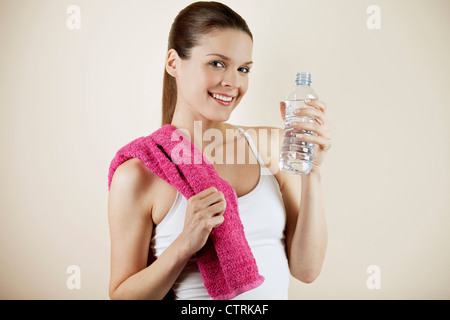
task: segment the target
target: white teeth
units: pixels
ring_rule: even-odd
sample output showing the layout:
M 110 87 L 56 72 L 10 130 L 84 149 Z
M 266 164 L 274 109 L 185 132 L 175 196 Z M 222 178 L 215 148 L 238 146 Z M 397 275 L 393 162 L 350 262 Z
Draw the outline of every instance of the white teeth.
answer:
M 213 98 L 227 102 L 229 102 L 234 98 L 230 97 L 227 97 L 214 93 L 211 94 Z

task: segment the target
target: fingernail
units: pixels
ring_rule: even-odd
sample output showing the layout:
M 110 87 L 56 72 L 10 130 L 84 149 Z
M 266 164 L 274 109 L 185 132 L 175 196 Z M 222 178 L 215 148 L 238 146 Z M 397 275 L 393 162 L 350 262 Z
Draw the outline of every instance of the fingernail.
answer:
M 307 103 L 311 102 L 311 100 L 309 99 L 305 99 L 304 102 Z
M 304 136 L 301 134 L 296 134 L 297 139 L 298 138 L 302 138 Z
M 296 126 L 297 124 L 297 122 L 293 121 L 295 122 L 290 122 L 290 126 Z

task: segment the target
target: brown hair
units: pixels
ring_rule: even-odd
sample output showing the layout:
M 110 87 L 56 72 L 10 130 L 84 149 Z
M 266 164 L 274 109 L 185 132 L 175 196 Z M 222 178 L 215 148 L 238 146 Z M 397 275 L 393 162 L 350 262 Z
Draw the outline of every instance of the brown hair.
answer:
M 243 31 L 249 35 L 253 41 L 253 36 L 246 22 L 240 15 L 224 4 L 217 2 L 196 2 L 191 4 L 179 12 L 173 23 L 169 34 L 168 45 L 168 50 L 173 49 L 176 51 L 181 59 L 189 59 L 192 48 L 199 44 L 200 36 L 206 34 L 214 29 L 235 29 Z M 162 125 L 171 124 L 177 99 L 177 90 L 175 78 L 174 78 L 164 70 L 162 105 Z

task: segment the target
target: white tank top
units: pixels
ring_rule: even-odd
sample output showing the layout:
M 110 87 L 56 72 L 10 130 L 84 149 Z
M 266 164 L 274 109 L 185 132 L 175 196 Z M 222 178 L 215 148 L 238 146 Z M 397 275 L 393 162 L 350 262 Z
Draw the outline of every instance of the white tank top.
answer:
M 249 193 L 238 198 L 239 213 L 247 240 L 254 256 L 260 273 L 266 279 L 261 286 L 237 296 L 233 300 L 252 300 L 261 299 L 276 300 L 288 298 L 289 275 L 289 268 L 285 250 L 284 231 L 286 220 L 286 214 L 278 182 L 265 165 L 248 133 L 238 127 L 239 131 L 244 134 L 260 166 L 260 176 L 257 186 Z M 166 248 L 176 239 L 183 229 L 187 204 L 187 199 L 178 192 L 176 198 L 170 210 L 161 222 L 153 231 L 151 242 L 151 248 L 155 257 L 159 257 Z M 194 255 L 187 264 L 175 282 L 172 288 L 176 299 L 211 299 L 207 292 Z

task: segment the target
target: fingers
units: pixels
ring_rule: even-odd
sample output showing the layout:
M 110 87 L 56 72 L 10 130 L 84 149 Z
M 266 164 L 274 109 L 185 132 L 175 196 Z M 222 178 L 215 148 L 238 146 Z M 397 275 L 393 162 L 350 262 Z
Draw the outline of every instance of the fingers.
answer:
M 188 199 L 183 230 L 180 235 L 187 244 L 190 252 L 194 253 L 201 249 L 205 244 L 209 235 L 214 228 L 222 224 L 224 220 L 223 214 L 226 207 L 226 202 L 223 193 L 219 191 L 214 187 L 212 187 L 202 191 Z
M 320 111 L 325 112 L 327 108 L 327 107 L 326 103 L 318 99 L 310 99 L 308 100 L 304 100 L 304 103 L 307 105 L 312 106 L 316 108 L 322 110 Z
M 214 187 L 210 187 L 200 192 L 192 197 L 193 199 L 197 198 L 201 199 L 209 195 L 215 193 L 213 192 L 217 192 L 217 189 Z
M 290 125 L 292 128 L 298 131 L 300 130 L 311 131 L 315 132 L 318 136 L 324 137 L 326 139 L 331 139 L 331 132 L 323 127 L 317 122 L 291 122 Z
M 325 115 L 321 111 L 317 109 L 307 108 L 299 108 L 295 110 L 294 109 L 294 114 L 299 117 L 307 117 L 315 119 L 320 125 L 325 127 L 326 126 L 326 122 Z
M 210 206 L 215 203 L 219 202 L 220 201 L 226 201 L 222 192 L 217 190 L 218 189 L 214 187 L 210 187 L 210 188 L 204 190 L 198 194 L 196 195 L 198 203 L 197 208 L 197 209 L 201 210 Z
M 214 216 L 210 220 L 209 218 L 208 224 L 209 222 L 209 227 L 212 228 L 216 227 L 220 225 L 224 222 L 224 218 L 223 214 L 222 214 Z
M 226 201 L 224 196 L 222 192 L 217 190 L 215 187 L 211 187 L 202 191 L 188 200 L 189 205 L 193 210 L 195 212 L 206 218 L 214 217 L 214 216 L 223 214 L 226 208 Z
M 331 139 L 327 139 L 321 136 L 315 135 L 317 136 L 306 134 L 299 134 L 295 137 L 299 140 L 303 142 L 309 142 L 318 145 L 320 149 L 325 150 L 329 150 L 331 147 Z
M 207 217 L 213 217 L 219 215 L 223 215 L 224 212 L 226 208 L 226 202 L 224 198 L 222 198 L 217 202 L 213 204 L 202 210 Z
M 296 138 L 300 140 L 300 141 L 313 143 L 319 146 L 319 148 L 323 150 L 327 150 L 331 148 L 331 138 L 332 140 L 331 132 L 321 126 L 317 122 L 313 123 L 299 123 L 295 125 L 290 125 L 296 130 L 303 130 L 313 132 L 317 135 L 305 134 L 300 133 L 296 135 Z
M 329 123 L 326 119 L 325 114 L 327 107 L 326 103 L 320 100 L 316 99 L 311 99 L 307 100 L 304 100 L 304 103 L 309 106 L 314 108 L 299 108 L 293 111 L 296 116 L 305 116 L 316 119 L 317 122 L 322 126 L 328 129 L 331 127 Z M 283 121 L 285 121 L 286 110 L 286 106 L 285 102 L 280 102 L 280 111 Z
M 311 118 L 315 118 L 319 124 L 325 128 L 330 129 L 330 126 L 326 118 L 325 113 L 325 112 L 327 108 L 326 103 L 320 100 L 314 99 L 313 99 L 308 102 L 308 100 L 305 100 L 305 104 L 314 108 L 299 108 L 295 110 L 294 109 L 294 114 L 298 116 L 306 116 Z
M 280 110 L 283 121 L 285 121 L 285 116 L 286 106 L 285 102 L 280 102 Z
M 293 122 L 289 125 L 297 131 L 306 132 L 314 132 L 316 135 L 298 133 L 296 137 L 301 141 L 313 143 L 319 146 L 319 148 L 323 150 L 327 150 L 331 148 L 331 141 L 332 137 L 330 129 L 330 125 L 327 120 L 325 116 L 325 112 L 327 108 L 326 103 L 317 99 L 313 99 L 309 101 L 304 100 L 306 104 L 315 108 L 300 108 L 294 111 L 297 116 L 303 116 L 316 119 L 317 122 Z
M 201 210 L 197 213 L 200 217 L 203 217 L 203 222 L 205 226 L 210 232 L 213 228 L 218 226 L 223 223 L 224 219 L 223 215 L 225 211 L 226 207 L 226 202 L 223 193 L 219 191 L 215 188 L 212 189 L 216 191 L 202 199 L 200 205 L 205 208 Z

